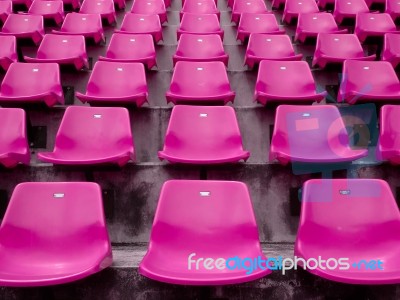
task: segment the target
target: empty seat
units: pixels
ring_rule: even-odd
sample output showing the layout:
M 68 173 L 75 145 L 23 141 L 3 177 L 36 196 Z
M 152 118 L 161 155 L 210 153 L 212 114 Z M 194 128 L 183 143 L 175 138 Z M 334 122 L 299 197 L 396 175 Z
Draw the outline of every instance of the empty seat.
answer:
M 332 63 L 343 63 L 345 59 L 362 60 L 375 60 L 376 55 L 365 56 L 364 51 L 356 35 L 352 34 L 342 34 L 320 33 L 317 38 L 316 48 L 313 59 L 313 66 L 318 66 L 321 68 L 325 68 L 326 65 Z
M 60 77 L 59 66 L 55 63 L 21 63 L 17 62 L 11 64 L 5 76 L 0 88 L 0 102 L 6 102 L 15 104 L 19 103 L 34 102 L 44 102 L 49 106 L 53 106 L 58 103 L 64 104 L 64 100 Z
M 349 145 L 349 137 L 337 106 L 327 105 L 313 105 L 305 106 L 281 105 L 276 109 L 275 123 L 269 156 L 270 161 L 277 160 L 284 165 L 290 162 L 313 163 L 330 163 L 349 162 L 364 157 L 368 154 L 368 150 L 361 149 L 357 150 L 351 149 Z
M 154 45 L 153 38 L 150 34 L 130 34 L 114 33 L 111 38 L 105 57 L 99 55 L 99 60 L 109 61 L 128 62 L 140 62 L 146 65 L 149 70 L 156 65 L 156 53 Z
M 387 33 L 389 34 L 385 34 L 384 40 L 384 44 L 382 54 L 382 60 L 390 62 L 393 66 L 395 68 L 399 65 L 400 61 L 400 34 L 395 34 Z
M 17 44 L 15 36 L 0 36 L 0 67 L 4 70 L 6 71 L 9 67 L 11 63 L 16 62 L 18 58 L 17 51 Z
M 199 14 L 185 13 L 182 18 L 180 25 L 178 29 L 177 34 L 178 40 L 181 34 L 185 33 L 198 34 L 219 34 L 223 40 L 224 32 L 221 28 L 217 15 L 213 14 Z
M 244 268 L 238 268 L 227 267 L 229 258 L 248 258 L 253 260 L 259 258 L 266 260 L 260 246 L 257 226 L 248 189 L 244 183 L 229 181 L 172 180 L 164 183 L 161 192 L 152 228 L 148 250 L 139 267 L 139 273 L 147 277 L 155 280 L 174 284 L 191 285 L 213 285 L 236 284 L 253 280 L 263 277 L 271 273 L 270 268 L 256 268 L 250 273 Z M 219 267 L 205 268 L 204 259 L 208 261 L 217 262 L 217 258 L 223 258 L 218 261 Z
M 374 13 L 358 13 L 356 19 L 355 30 L 354 32 L 358 37 L 361 42 L 363 42 L 369 37 L 383 37 L 384 33 L 395 32 L 396 30 L 396 26 L 393 21 L 389 14 L 384 13 L 380 14 Z
M 247 13 L 243 13 L 240 19 L 237 31 L 237 39 L 243 42 L 253 33 L 278 34 L 283 34 L 286 32 L 280 28 L 274 14 L 263 14 Z
M 298 18 L 299 14 L 314 13 L 318 13 L 319 11 L 318 5 L 316 4 L 315 0 L 286 0 L 286 2 L 283 14 L 282 21 L 291 24 L 293 20 L 295 20 Z M 320 23 L 319 20 L 318 23 Z
M 40 63 L 47 62 L 53 62 L 57 63 L 61 65 L 72 65 L 78 70 L 89 67 L 88 62 L 88 57 L 86 52 L 85 39 L 83 36 L 73 35 L 64 35 L 46 34 L 38 49 L 36 58 L 24 56 L 26 62 Z
M 400 100 L 400 83 L 394 70 L 392 65 L 388 62 L 384 61 L 366 61 L 346 60 L 343 65 L 343 74 L 338 95 L 338 102 L 346 102 L 350 104 L 363 101 L 379 101 Z
M 112 0 L 84 0 L 81 7 L 80 8 L 79 12 L 83 14 L 98 14 L 100 15 L 102 19 L 106 20 L 109 24 L 114 24 L 116 21 L 116 15 L 114 5 L 114 1 Z
M 0 164 L 8 168 L 15 167 L 18 163 L 22 163 L 28 165 L 30 161 L 30 155 L 28 143 L 26 123 L 26 116 L 24 110 L 13 108 L 0 108 Z
M 316 38 L 319 33 L 347 33 L 347 29 L 340 30 L 337 25 L 331 13 L 308 13 L 306 14 L 300 14 L 298 18 L 298 24 L 296 29 L 295 40 L 297 41 L 304 42 L 308 38 Z
M 151 34 L 155 42 L 158 42 L 163 39 L 162 32 L 162 27 L 160 21 L 159 15 L 148 15 L 140 14 L 126 13 L 122 22 L 120 30 L 115 30 L 115 32 L 123 33 L 138 34 Z
M 215 34 L 206 35 L 186 34 L 182 34 L 178 42 L 177 50 L 173 57 L 174 64 L 178 61 L 220 61 L 227 65 L 228 63 L 228 56 L 225 52 L 222 41 L 219 35 Z
M 369 9 L 367 3 L 366 5 L 365 0 L 336 0 L 333 15 L 337 23 L 340 24 L 345 20 L 350 20 L 355 21 L 357 13 L 369 13 Z
M 288 35 L 275 35 L 254 33 L 251 34 L 245 55 L 245 62 L 251 69 L 256 64 L 263 60 L 278 60 L 282 61 L 287 60 L 301 60 L 303 56 L 302 54 L 297 54 L 295 53 L 290 39 Z
M 398 122 L 400 118 L 400 105 L 383 105 L 380 111 L 380 133 L 379 142 L 377 150 L 377 154 L 378 158 L 382 160 L 386 160 L 393 164 L 397 165 L 400 164 L 400 127 L 398 126 Z
M 27 38 L 32 40 L 35 44 L 39 44 L 43 38 L 44 32 L 43 16 L 20 14 L 10 14 L 6 20 L 1 30 L 0 35 L 12 35 L 17 37 L 15 38 L 25 39 Z
M 386 0 L 386 8 L 385 12 L 389 14 L 395 22 L 399 20 L 400 16 L 400 1 L 398 0 Z
M 67 14 L 63 23 L 60 30 L 53 30 L 53 33 L 67 35 L 82 35 L 86 38 L 93 39 L 95 43 L 105 42 L 105 38 L 103 29 L 102 24 L 101 16 L 98 14 L 88 14 L 76 13 L 72 12 Z
M 21 287 L 55 285 L 75 281 L 96 273 L 112 265 L 112 251 L 104 216 L 101 187 L 95 183 L 85 182 L 28 182 L 17 185 L 14 190 L 6 212 L 0 228 L 0 285 Z
M 248 159 L 251 154 L 243 149 L 242 140 L 234 109 L 227 106 L 192 106 L 178 105 L 173 108 L 165 138 L 164 149 L 158 152 L 158 156 L 162 160 L 166 159 L 170 162 L 177 163 L 200 164 L 211 164 L 230 163 Z
M 57 25 L 61 25 L 63 23 L 64 17 L 64 13 L 63 2 L 60 0 L 45 1 L 41 0 L 34 0 L 30 7 L 28 11 L 29 14 L 35 15 L 39 15 L 43 16 L 44 20 L 53 20 Z
M 130 159 L 134 160 L 134 147 L 128 110 L 120 107 L 114 108 L 110 108 L 69 106 L 66 110 L 55 139 L 55 146 L 53 152 L 42 152 L 38 154 L 38 158 L 43 161 L 61 165 L 91 165 L 111 163 L 121 166 L 125 165 Z
M 307 102 L 311 103 L 315 101 L 319 102 L 325 98 L 327 94 L 325 91 L 320 93 L 316 93 L 316 85 L 309 66 L 306 61 L 270 61 L 264 60 L 260 62 L 255 89 L 255 99 L 262 104 L 265 105 L 271 102 L 286 103 Z
M 12 1 L 7 1 L 4 0 L 0 1 L 0 20 L 3 24 L 5 22 L 8 16 L 8 15 L 12 14 L 13 10 L 12 3 Z
M 398 284 L 400 280 L 400 250 L 398 246 L 400 241 L 400 217 L 399 210 L 388 183 L 378 179 L 314 179 L 306 182 L 303 187 L 301 213 L 294 253 L 297 257 L 306 260 L 320 258 L 327 262 L 306 269 L 310 273 L 329 280 L 351 284 Z M 304 267 L 300 259 L 300 266 Z M 310 262 L 310 266 L 316 265 Z
M 216 4 L 214 0 L 188 0 L 184 2 L 182 9 L 180 12 L 180 18 L 182 19 L 183 14 L 185 13 L 206 14 L 216 14 L 220 19 L 220 12 L 217 8 Z
M 237 23 L 239 22 L 241 15 L 241 14 L 246 13 L 268 13 L 268 11 L 265 2 L 262 0 L 238 0 L 234 2 L 232 10 L 231 21 Z
M 167 14 L 165 5 L 164 0 L 135 0 L 133 3 L 131 10 L 131 13 L 147 15 L 158 15 L 161 23 L 167 22 Z
M 103 61 L 98 61 L 95 65 L 89 79 L 86 94 L 76 93 L 77 98 L 84 102 L 88 102 L 91 104 L 107 103 L 108 104 L 135 104 L 138 106 L 142 106 L 147 101 L 148 91 L 146 80 L 145 71 L 143 64 L 139 63 L 111 62 Z
M 231 90 L 225 66 L 222 62 L 217 61 L 209 62 L 192 62 L 180 61 L 177 62 L 174 70 L 170 87 L 166 93 L 167 103 L 172 102 L 175 104 L 189 104 L 193 103 L 198 104 L 224 104 L 234 101 L 235 93 Z

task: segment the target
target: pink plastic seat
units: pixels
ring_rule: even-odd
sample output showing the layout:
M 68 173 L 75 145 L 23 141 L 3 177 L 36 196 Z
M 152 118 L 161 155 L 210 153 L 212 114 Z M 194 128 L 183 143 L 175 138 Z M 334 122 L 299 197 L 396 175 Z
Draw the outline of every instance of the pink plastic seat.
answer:
M 17 44 L 15 36 L 0 36 L 0 66 L 3 70 L 7 71 L 9 67 L 12 63 L 17 61 L 18 57 L 17 52 Z
M 340 30 L 337 25 L 331 13 L 308 13 L 306 14 L 300 14 L 298 18 L 298 24 L 296 29 L 295 38 L 296 41 L 304 42 L 308 38 L 315 38 L 321 33 L 347 33 L 347 29 Z
M 278 61 L 264 60 L 260 62 L 255 89 L 255 99 L 260 103 L 265 105 L 271 102 L 286 103 L 307 102 L 311 103 L 315 101 L 319 102 L 325 98 L 327 94 L 326 92 L 316 93 L 316 85 L 309 66 L 306 61 Z
M 107 20 L 108 24 L 114 24 L 116 21 L 116 14 L 114 6 L 114 1 L 112 0 L 84 0 L 81 7 L 80 8 L 79 12 L 83 14 L 98 14 L 100 15 L 102 19 Z
M 250 274 L 243 268 L 230 269 L 226 268 L 226 259 L 235 257 L 257 259 L 257 257 L 266 260 L 260 246 L 258 231 L 251 200 L 247 187 L 244 183 L 229 181 L 172 180 L 164 183 L 161 193 L 153 223 L 148 250 L 139 267 L 139 273 L 147 277 L 155 280 L 174 284 L 193 285 L 214 285 L 235 284 L 255 280 L 270 274 L 269 268 L 257 268 Z M 201 261 L 197 269 L 196 260 L 200 258 L 211 258 L 215 263 L 217 258 L 222 258 L 224 269 L 217 268 L 205 269 Z
M 318 66 L 321 68 L 325 68 L 327 64 L 334 63 L 338 63 L 342 64 L 346 59 L 359 60 L 375 60 L 376 55 L 365 56 L 364 51 L 356 35 L 352 34 L 342 34 L 320 33 L 317 38 L 317 42 L 312 65 L 314 66 Z
M 199 14 L 185 13 L 182 17 L 181 23 L 178 29 L 177 34 L 178 40 L 181 34 L 185 33 L 196 34 L 219 34 L 222 40 L 225 32 L 221 28 L 217 15 L 213 14 Z
M 354 32 L 358 37 L 361 42 L 363 42 L 369 37 L 383 37 L 385 33 L 394 32 L 396 31 L 396 26 L 393 21 L 389 14 L 384 13 L 380 14 L 374 13 L 358 13 L 356 19 L 355 30 Z
M 290 39 L 288 35 L 275 35 L 254 33 L 251 34 L 245 55 L 245 64 L 249 66 L 249 68 L 253 68 L 255 64 L 259 64 L 260 61 L 265 60 L 278 60 L 282 61 L 287 60 L 301 60 L 303 56 L 302 54 L 297 54 L 295 53 Z
M 30 159 L 30 155 L 28 143 L 26 123 L 26 116 L 24 110 L 13 108 L 0 108 L 0 164 L 8 168 L 15 167 L 19 163 L 29 165 Z
M 277 159 L 281 164 L 285 165 L 291 162 L 314 163 L 328 163 L 349 162 L 364 157 L 368 154 L 368 150 L 361 149 L 357 150 L 351 149 L 349 145 L 349 137 L 337 106 L 327 105 L 311 105 L 305 106 L 281 105 L 276 109 L 275 123 L 269 156 L 270 161 Z
M 134 147 L 128 110 L 120 107 L 113 108 L 109 108 L 69 106 L 66 110 L 57 134 L 55 141 L 55 146 L 53 152 L 42 152 L 38 154 L 38 158 L 43 161 L 61 165 L 91 165 L 111 163 L 121 166 L 125 165 L 130 159 L 134 160 Z
M 400 213 L 388 183 L 378 179 L 314 179 L 306 182 L 303 187 L 301 215 L 294 253 L 297 257 L 307 260 L 320 256 L 322 260 L 328 260 L 322 267 L 317 264 L 315 268 L 306 268 L 310 273 L 329 280 L 351 284 L 398 284 L 400 280 L 400 250 L 398 246 L 400 241 Z M 339 261 L 339 267 L 332 268 Z M 371 264 L 375 268 L 370 268 Z
M 78 280 L 98 272 L 112 265 L 112 251 L 104 216 L 101 187 L 95 183 L 83 182 L 29 182 L 16 185 L 0 228 L 0 285 L 21 287 L 54 285 L 66 283 Z
M 141 106 L 147 101 L 148 91 L 146 80 L 145 71 L 143 64 L 139 63 L 109 62 L 105 61 L 98 61 L 94 67 L 88 82 L 86 94 L 76 93 L 77 98 L 79 99 L 84 103 L 88 102 L 91 104 L 107 103 L 108 104 L 134 104 Z
M 385 12 L 389 14 L 395 22 L 400 18 L 400 1 L 398 0 L 386 0 L 386 8 Z
M 175 104 L 188 104 L 192 103 L 199 104 L 224 104 L 234 101 L 235 93 L 231 90 L 225 66 L 222 62 L 217 61 L 209 62 L 192 62 L 180 61 L 177 62 L 174 70 L 170 87 L 166 93 L 167 103 L 172 102 Z
M 389 34 L 385 34 L 384 41 L 384 45 L 382 53 L 382 60 L 390 62 L 395 69 L 400 63 L 400 34 L 395 34 L 387 33 Z
M 341 24 L 345 19 L 355 21 L 357 13 L 369 13 L 369 8 L 367 4 L 366 5 L 365 0 L 336 0 L 335 3 L 335 8 L 333 14 L 334 17 L 337 23 L 337 24 Z
M 237 39 L 243 42 L 253 33 L 278 34 L 284 34 L 285 31 L 279 27 L 277 20 L 273 14 L 263 14 L 247 13 L 243 13 L 240 19 L 237 32 Z
M 265 2 L 262 0 L 236 0 L 233 5 L 232 12 L 231 21 L 237 23 L 239 22 L 241 15 L 241 14 L 246 13 L 258 13 L 256 14 L 270 13 L 267 8 Z
M 356 102 L 371 101 L 378 101 L 378 102 L 394 100 L 400 100 L 400 83 L 394 70 L 392 65 L 388 62 L 384 61 L 364 61 L 346 60 L 343 65 L 343 74 L 338 95 L 338 102 L 346 102 L 350 104 L 355 104 Z
M 382 160 L 386 160 L 395 165 L 400 164 L 400 128 L 398 125 L 398 121 L 400 118 L 400 106 L 396 105 L 383 105 L 380 111 L 380 135 L 377 153 L 378 158 Z
M 237 162 L 241 160 L 246 161 L 251 154 L 243 149 L 242 140 L 235 112 L 232 107 L 224 106 L 192 106 L 178 105 L 173 108 L 167 131 L 163 150 L 158 152 L 158 155 L 161 160 L 165 159 L 173 163 L 204 164 L 216 164 Z
M 39 44 L 43 38 L 44 32 L 44 28 L 43 17 L 35 15 L 15 14 L 10 14 L 4 24 L 1 30 L 0 35 L 12 35 L 22 39 L 26 39 L 27 38 L 32 40 L 35 44 Z
M 28 14 L 36 15 L 40 15 L 43 16 L 44 20 L 53 20 L 57 25 L 61 25 L 63 23 L 64 17 L 64 13 L 63 2 L 60 0 L 42 1 L 44 0 L 34 0 L 28 11 Z
M 60 30 L 53 30 L 53 33 L 57 34 L 68 35 L 82 35 L 86 38 L 93 39 L 95 43 L 105 42 L 104 32 L 103 30 L 101 16 L 98 14 L 88 14 L 76 13 L 72 12 L 67 14 Z
M 0 20 L 3 24 L 5 22 L 8 16 L 8 15 L 12 14 L 13 10 L 12 3 L 12 1 L 7 1 L 4 0 L 0 1 Z
M 164 0 L 135 0 L 133 3 L 131 10 L 131 13 L 137 14 L 150 15 L 158 15 L 161 23 L 167 22 L 167 14 L 165 5 Z
M 62 65 L 73 65 L 78 70 L 89 67 L 88 61 L 88 57 L 86 52 L 85 39 L 83 36 L 71 35 L 64 35 L 46 34 L 38 49 L 36 58 L 24 56 L 25 62 L 40 63 L 48 63 L 53 62 Z
M 153 38 L 150 34 L 128 34 L 116 33 L 112 35 L 105 57 L 100 55 L 99 60 L 107 61 L 122 62 L 139 62 L 145 64 L 149 70 L 156 65 L 156 53 L 154 45 Z
M 205 14 L 216 14 L 220 19 L 220 12 L 218 9 L 214 0 L 188 0 L 184 2 L 182 9 L 180 12 L 180 16 L 181 20 L 184 13 Z
M 199 62 L 204 61 L 220 61 L 227 65 L 228 63 L 228 56 L 225 52 L 222 41 L 219 35 L 215 34 L 208 35 L 182 34 L 178 42 L 177 50 L 173 57 L 174 64 L 178 61 L 195 61 Z
M 155 42 L 158 42 L 163 39 L 161 22 L 158 15 L 146 15 L 140 14 L 126 13 L 122 22 L 120 30 L 115 30 L 116 33 L 142 34 L 151 34 Z
M 293 20 L 297 19 L 299 16 L 299 14 L 314 13 L 318 13 L 319 9 L 317 3 L 313 0 L 286 0 L 286 3 L 283 14 L 282 21 L 291 24 Z
M 64 100 L 60 77 L 59 66 L 55 63 L 21 63 L 17 62 L 11 64 L 5 76 L 0 88 L 0 102 L 20 103 L 31 102 L 44 102 L 49 106 L 53 106 L 58 103 L 64 104 Z

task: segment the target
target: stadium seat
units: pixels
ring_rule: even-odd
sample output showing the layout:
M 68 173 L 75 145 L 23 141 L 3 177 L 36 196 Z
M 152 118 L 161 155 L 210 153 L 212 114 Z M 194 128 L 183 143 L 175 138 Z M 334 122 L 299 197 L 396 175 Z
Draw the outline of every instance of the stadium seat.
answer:
M 400 63 L 400 34 L 393 34 L 389 33 L 384 35 L 384 44 L 382 54 L 382 60 L 390 62 L 393 66 L 395 69 Z
M 299 14 L 314 13 L 319 13 L 319 9 L 317 3 L 313 0 L 286 0 L 285 8 L 283 13 L 282 22 L 287 22 L 285 23 L 291 24 L 293 20 L 295 20 L 298 18 Z M 320 21 L 317 22 L 320 23 Z
M 42 161 L 60 165 L 81 165 L 112 164 L 125 165 L 130 159 L 134 160 L 134 147 L 128 110 L 120 107 L 111 108 L 69 106 L 66 110 L 55 139 L 55 146 L 53 152 L 40 152 L 37 157 Z
M 343 74 L 338 95 L 338 102 L 346 102 L 350 104 L 367 101 L 374 102 L 391 101 L 396 100 L 400 101 L 400 83 L 394 70 L 392 65 L 388 62 L 384 61 L 364 61 L 346 60 L 343 65 Z
M 178 39 L 180 38 L 181 34 L 185 33 L 196 34 L 219 34 L 222 40 L 225 32 L 221 28 L 217 15 L 213 14 L 200 14 L 184 13 L 181 22 L 177 32 Z
M 0 103 L 11 103 L 16 104 L 20 103 L 45 102 L 50 107 L 58 103 L 64 104 L 64 98 L 60 78 L 59 66 L 55 63 L 22 63 L 16 62 L 11 64 L 5 76 L 0 88 Z
M 238 0 L 234 2 L 232 10 L 231 21 L 235 23 L 238 23 L 242 14 L 245 13 L 255 13 L 259 14 L 266 13 L 270 13 L 267 8 L 265 2 L 262 0 Z
M 365 56 L 364 51 L 356 35 L 352 34 L 342 34 L 320 33 L 317 38 L 317 42 L 312 64 L 313 66 L 317 66 L 321 68 L 325 68 L 327 64 L 342 64 L 346 59 L 361 60 L 375 60 L 376 55 Z
M 400 105 L 383 105 L 380 111 L 380 135 L 379 142 L 377 150 L 377 155 L 380 160 L 384 160 L 396 165 L 400 164 L 400 145 L 399 140 L 400 132 L 399 128 L 400 128 L 397 124 L 400 117 Z
M 10 35 L 14 36 L 18 39 L 31 39 L 37 46 L 41 41 L 44 34 L 44 25 L 42 16 L 21 14 L 10 14 L 6 20 L 1 30 L 0 35 Z
M 12 3 L 12 1 L 9 1 L 4 0 L 0 1 L 0 20 L 3 24 L 5 22 L 8 16 L 8 15 L 12 14 L 13 10 Z
M 11 168 L 16 166 L 21 163 L 29 165 L 30 157 L 29 145 L 27 135 L 26 116 L 24 110 L 15 108 L 0 108 L 0 164 L 7 168 Z
M 53 62 L 62 65 L 73 65 L 78 70 L 89 67 L 88 61 L 88 57 L 86 52 L 85 39 L 83 36 L 73 35 L 64 35 L 46 34 L 38 49 L 36 58 L 24 56 L 25 62 L 38 63 L 48 63 Z
M 170 87 L 166 93 L 167 103 L 172 102 L 175 104 L 201 104 L 205 105 L 210 104 L 224 104 L 234 101 L 235 93 L 231 90 L 225 66 L 222 62 L 217 61 L 209 62 L 194 62 L 180 61 L 177 62 L 174 70 Z
M 389 14 L 392 17 L 393 21 L 397 22 L 399 20 L 400 16 L 400 1 L 398 0 L 386 0 L 386 8 L 385 12 Z
M 263 60 L 278 60 L 282 61 L 289 60 L 289 61 L 296 60 L 301 60 L 303 56 L 302 54 L 297 54 L 295 53 L 290 39 L 288 35 L 274 35 L 266 34 L 254 33 L 250 35 L 250 36 L 247 48 L 245 55 L 245 64 L 248 65 L 250 69 L 254 67 L 255 64 L 259 64 Z
M 131 13 L 137 14 L 148 15 L 158 15 L 160 20 L 161 24 L 168 21 L 167 18 L 167 13 L 165 5 L 164 0 L 139 0 L 134 1 L 131 9 Z
M 227 65 L 228 63 L 228 56 L 225 52 L 222 41 L 219 35 L 215 34 L 206 35 L 186 34 L 182 34 L 178 42 L 177 50 L 173 57 L 174 65 L 178 61 L 195 61 L 199 62 L 203 61 L 220 61 Z
M 105 222 L 101 187 L 95 183 L 87 182 L 27 182 L 16 185 L 0 228 L 0 286 L 26 287 L 54 285 L 66 283 L 78 280 L 98 272 L 112 265 L 112 249 Z
M 102 24 L 101 16 L 98 14 L 88 14 L 76 13 L 72 12 L 67 14 L 63 23 L 60 30 L 53 30 L 53 33 L 57 34 L 68 35 L 82 35 L 86 38 L 93 39 L 95 43 L 105 42 L 105 38 L 103 29 Z
M 106 105 L 125 104 L 136 104 L 137 106 L 141 106 L 147 101 L 148 91 L 146 80 L 144 65 L 140 63 L 118 62 L 98 61 L 94 67 L 88 82 L 86 95 L 76 92 L 76 97 L 84 103 L 88 102 L 92 105 L 108 103 Z
M 255 89 L 255 99 L 261 104 L 266 105 L 272 102 L 279 103 L 311 103 L 315 101 L 319 102 L 325 98 L 327 94 L 325 91 L 320 93 L 316 93 L 316 85 L 309 66 L 306 61 L 280 61 L 264 60 L 260 62 Z
M 124 62 L 138 62 L 142 63 L 147 66 L 148 70 L 156 66 L 156 53 L 154 45 L 153 38 L 150 34 L 128 34 L 114 33 L 111 38 L 105 57 L 103 56 L 99 56 L 99 60 L 107 61 Z
M 178 105 L 173 108 L 165 138 L 164 149 L 158 152 L 159 159 L 175 163 L 200 164 L 216 164 L 237 162 L 241 160 L 246 161 L 251 154 L 243 149 L 242 140 L 235 112 L 232 107 L 224 106 L 192 106 Z
M 298 266 L 304 267 L 304 263 L 300 259 L 307 261 L 313 258 L 320 258 L 327 262 L 320 264 L 309 263 L 307 271 L 315 275 L 329 280 L 351 284 L 375 285 L 380 284 L 398 284 L 400 280 L 400 250 L 398 246 L 400 241 L 400 214 L 391 190 L 387 182 L 379 179 L 314 179 L 306 182 L 303 187 L 302 194 L 301 213 L 294 253 L 299 259 Z
M 15 36 L 0 36 L 0 66 L 3 70 L 7 71 L 11 63 L 16 62 L 17 62 L 18 58 L 17 51 L 17 44 Z
M 368 5 L 365 2 L 365 0 L 336 0 L 333 15 L 337 23 L 337 24 L 341 24 L 344 20 L 350 20 L 355 21 L 357 13 L 369 13 L 370 9 L 369 11 Z
M 332 105 L 311 105 L 305 106 L 281 105 L 276 109 L 275 124 L 271 144 L 269 156 L 270 161 L 277 160 L 283 165 L 293 162 L 302 163 L 315 163 L 319 164 L 328 163 L 349 162 L 364 157 L 368 154 L 368 150 L 364 149 L 354 150 L 349 147 L 349 137 L 339 111 L 337 107 Z
M 331 13 L 307 13 L 305 14 L 300 14 L 298 18 L 298 24 L 296 30 L 295 36 L 295 40 L 303 43 L 309 38 L 315 38 L 321 33 L 347 33 L 347 29 L 339 29 Z
M 263 14 L 247 13 L 243 13 L 240 19 L 237 31 L 237 39 L 243 42 L 253 33 L 278 34 L 284 34 L 285 30 L 279 28 L 278 22 L 273 14 Z
M 34 15 L 38 15 L 43 16 L 44 20 L 50 20 L 54 21 L 59 27 L 63 22 L 64 18 L 64 13 L 63 2 L 60 0 L 45 1 L 41 0 L 34 0 L 29 8 L 28 13 L 29 14 Z
M 368 37 L 383 37 L 385 33 L 396 32 L 396 26 L 393 21 L 389 14 L 384 13 L 380 14 L 374 13 L 358 13 L 356 19 L 355 30 L 354 32 L 362 43 L 365 42 Z
M 109 25 L 114 24 L 116 21 L 116 15 L 114 5 L 114 1 L 112 0 L 84 0 L 80 8 L 79 12 L 83 14 L 99 14 L 104 21 L 105 19 Z
M 217 15 L 218 19 L 220 18 L 220 12 L 218 9 L 214 0 L 189 0 L 185 1 L 182 8 L 180 12 L 180 18 L 181 20 L 184 13 L 205 14 L 213 14 Z
M 211 258 L 215 263 L 217 258 L 229 259 L 235 257 L 239 258 L 266 259 L 261 249 L 256 221 L 248 189 L 244 183 L 231 181 L 170 180 L 164 183 L 161 193 L 153 223 L 148 250 L 139 267 L 139 273 L 154 280 L 175 284 L 188 285 L 213 285 L 236 284 L 255 280 L 271 273 L 269 268 L 255 268 L 251 274 L 244 268 L 239 267 L 232 269 L 232 262 L 228 270 L 223 260 L 224 269 L 216 268 L 205 268 L 200 260 L 198 265 L 195 260 L 202 258 Z
M 116 33 L 142 34 L 151 34 L 155 42 L 160 42 L 163 38 L 162 31 L 162 27 L 160 21 L 159 15 L 146 15 L 140 14 L 126 13 L 122 22 L 120 30 L 115 30 Z

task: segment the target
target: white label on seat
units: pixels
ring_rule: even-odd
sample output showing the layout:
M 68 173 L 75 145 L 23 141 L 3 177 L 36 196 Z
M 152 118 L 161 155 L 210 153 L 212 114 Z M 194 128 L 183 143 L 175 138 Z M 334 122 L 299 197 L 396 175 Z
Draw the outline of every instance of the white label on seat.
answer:
M 144 21 L 144 18 L 141 18 L 138 20 L 143 21 Z
M 286 70 L 286 67 L 283 66 L 279 68 L 282 70 Z
M 148 1 L 147 5 L 151 5 L 150 1 L 149 3 Z
M 303 113 L 302 116 L 305 117 L 309 117 L 312 115 L 309 113 Z
M 200 67 L 198 68 L 197 69 L 197 70 L 202 71 L 204 69 Z
M 201 5 L 203 4 L 200 2 L 196 4 Z
M 249 2 L 245 3 L 248 5 L 251 5 L 251 3 Z
M 135 42 L 135 39 L 130 39 L 131 42 Z
M 203 40 L 201 39 L 196 40 L 199 42 L 203 42 Z
M 24 19 L 24 21 L 29 21 L 29 19 Z
M 367 67 L 363 67 L 364 70 L 369 70 L 369 67 L 365 66 Z
M 317 18 L 318 17 L 313 17 L 313 20 L 316 20 Z
M 351 2 L 346 3 L 349 5 L 351 5 Z
M 372 20 L 376 19 L 374 17 L 370 17 L 371 21 Z
M 69 41 L 67 40 L 62 40 L 63 43 L 67 43 Z
M 303 2 L 298 2 L 299 5 L 303 4 L 301 3 Z
M 207 117 L 208 117 L 208 114 L 206 113 L 200 113 L 200 117 L 204 117 L 202 118 Z
M 63 193 L 54 193 L 53 196 L 55 198 L 64 198 L 65 194 Z
M 101 5 L 103 3 L 98 2 L 97 5 Z
M 51 3 L 48 3 L 45 5 L 50 6 L 51 6 Z
M 82 17 L 82 20 L 85 21 L 88 19 L 86 17 Z
M 339 41 L 339 38 L 334 38 L 334 41 Z
M 339 193 L 342 195 L 348 195 L 352 192 L 349 190 L 339 190 Z
M 258 17 L 256 17 L 255 20 L 260 20 L 260 18 Z
M 200 196 L 203 197 L 209 197 L 211 194 L 211 192 L 207 191 L 202 192 L 201 190 L 200 192 Z
M 102 117 L 102 115 L 100 114 L 94 114 L 93 117 L 95 119 L 101 119 Z
M 34 72 L 38 72 L 40 70 L 36 68 L 31 70 Z
M 271 42 L 273 40 L 269 38 L 265 40 L 268 42 Z
M 198 20 L 202 20 L 201 16 L 200 18 L 199 16 Z
M 123 68 L 117 68 L 118 71 L 123 71 Z

